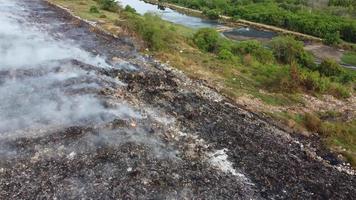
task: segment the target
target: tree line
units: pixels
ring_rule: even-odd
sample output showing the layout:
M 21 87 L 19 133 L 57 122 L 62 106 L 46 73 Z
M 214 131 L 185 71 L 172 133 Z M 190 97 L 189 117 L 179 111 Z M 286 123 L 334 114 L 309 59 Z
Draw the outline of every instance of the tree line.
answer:
M 323 38 L 327 38 L 334 37 L 336 42 L 339 39 L 349 42 L 356 43 L 356 19 L 332 15 L 326 12 L 317 11 L 313 12 L 308 7 L 308 2 L 305 0 L 288 0 L 284 1 L 280 0 L 201 0 L 164 0 L 164 1 L 181 5 L 194 9 L 199 9 L 210 16 L 215 17 L 221 14 L 231 16 L 237 19 L 241 18 L 261 23 L 272 25 L 307 34 Z M 341 1 L 339 0 L 330 0 L 329 5 L 347 6 L 354 5 L 356 1 L 352 0 Z

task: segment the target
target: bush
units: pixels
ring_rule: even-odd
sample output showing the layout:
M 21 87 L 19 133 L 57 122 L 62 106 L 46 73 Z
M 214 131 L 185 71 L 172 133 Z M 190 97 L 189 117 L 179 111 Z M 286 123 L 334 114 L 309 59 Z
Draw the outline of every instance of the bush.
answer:
M 313 132 L 317 132 L 319 133 L 321 132 L 322 124 L 320 119 L 315 115 L 310 113 L 306 113 L 304 117 L 304 124 L 307 129 Z
M 299 91 L 300 86 L 301 88 L 300 73 L 298 67 L 296 63 L 292 63 L 289 68 L 281 66 L 277 66 L 273 67 L 277 69 L 277 71 L 272 74 L 269 72 L 270 73 L 272 77 L 271 77 L 265 81 L 263 85 L 268 89 L 277 89 L 278 92 L 282 91 L 285 92 L 292 93 Z
M 328 78 L 322 77 L 320 76 L 319 72 L 313 71 L 315 72 L 306 71 L 306 70 L 301 73 L 301 83 L 303 87 L 307 90 L 312 91 L 323 93 L 327 91 L 330 86 L 330 81 Z
M 220 14 L 218 10 L 214 9 L 204 9 L 203 12 L 203 14 L 207 16 L 209 19 L 214 19 L 212 20 L 218 19 L 220 18 Z
M 312 62 L 310 59 L 313 58 L 304 50 L 304 46 L 302 42 L 296 40 L 292 37 L 288 36 L 283 36 L 279 37 L 273 38 L 269 45 L 271 48 L 275 57 L 278 61 L 283 63 L 286 64 L 290 64 L 295 61 L 304 66 Z
M 171 45 L 181 36 L 177 35 L 171 25 L 163 20 L 157 15 L 153 13 L 147 13 L 143 16 L 138 15 L 130 12 L 125 12 L 121 14 L 121 20 L 117 20 L 115 23 L 116 25 L 121 27 L 126 31 L 137 36 L 142 39 L 145 43 L 146 47 L 157 51 L 167 49 L 169 44 Z
M 291 84 L 289 84 L 289 88 L 294 90 L 295 91 L 296 89 L 297 91 L 300 86 L 300 75 L 297 63 L 292 63 L 290 66 L 289 73 L 291 81 Z
M 317 71 L 318 66 L 315 62 L 315 58 L 312 54 L 308 52 L 303 50 L 298 56 L 297 59 L 299 61 L 297 61 L 300 65 L 310 69 L 311 70 L 315 71 L 316 69 Z
M 296 83 L 291 79 L 289 75 L 290 73 L 289 68 L 283 66 L 273 65 L 258 65 L 257 71 L 254 75 L 254 79 L 261 83 L 261 86 L 270 91 L 278 92 L 281 91 L 286 91 L 291 92 L 291 89 L 295 87 L 293 85 Z
M 338 31 L 330 33 L 329 33 L 325 35 L 324 39 L 324 43 L 328 45 L 335 45 L 341 43 L 340 34 L 340 32 Z
M 220 37 L 219 41 L 218 42 L 218 46 L 217 44 L 218 51 L 223 50 L 221 49 L 225 49 L 231 52 L 232 52 L 233 45 L 232 45 L 234 42 L 230 40 Z
M 264 64 L 273 62 L 273 60 L 274 60 L 272 51 L 271 51 L 263 46 L 259 41 L 254 40 L 250 40 L 248 41 L 244 41 L 237 43 L 236 44 L 232 46 L 232 52 L 236 55 L 245 55 L 249 54 L 255 57 L 259 62 L 264 63 Z
M 127 12 L 133 13 L 136 14 L 137 12 L 135 11 L 137 10 L 131 7 L 132 6 L 127 5 L 124 10 Z
M 148 47 L 154 50 L 159 50 L 166 49 L 167 45 L 171 44 L 173 40 L 177 37 L 170 27 L 168 23 L 164 22 L 158 15 L 150 13 L 148 13 L 144 15 L 144 20 L 140 23 L 138 25 L 137 31 L 145 42 Z
M 243 56 L 242 60 L 244 65 L 249 66 L 251 66 L 253 63 L 253 59 L 251 55 L 252 54 L 247 54 Z
M 101 9 L 113 12 L 116 12 L 117 11 L 119 7 L 116 1 L 114 0 L 97 0 L 99 4 Z
M 350 73 L 345 72 L 343 73 L 338 77 L 338 81 L 343 84 L 346 84 L 351 83 L 355 81 L 355 75 Z
M 349 89 L 345 86 L 342 85 L 338 83 L 332 83 L 329 90 L 329 93 L 335 97 L 340 98 L 347 98 L 351 96 Z
M 95 6 L 91 6 L 89 10 L 90 13 L 99 13 L 99 11 L 97 7 Z
M 295 40 L 294 38 L 290 37 L 275 37 L 270 43 L 270 47 L 272 48 L 274 55 L 278 61 L 279 61 L 285 64 L 289 64 L 293 62 L 293 61 L 297 61 L 297 58 L 301 51 L 303 51 L 303 45 L 302 43 Z
M 321 74 L 327 76 L 338 76 L 343 72 L 343 68 L 335 61 L 331 59 L 326 59 L 319 65 L 318 70 L 320 73 Z
M 219 34 L 215 29 L 207 28 L 203 28 L 199 30 L 194 34 L 193 39 L 194 42 L 198 47 L 200 49 L 207 52 L 215 52 L 219 46 L 218 44 L 220 35 Z
M 232 60 L 233 56 L 235 56 L 231 53 L 232 52 L 226 49 L 221 49 L 218 54 L 218 58 L 222 60 Z

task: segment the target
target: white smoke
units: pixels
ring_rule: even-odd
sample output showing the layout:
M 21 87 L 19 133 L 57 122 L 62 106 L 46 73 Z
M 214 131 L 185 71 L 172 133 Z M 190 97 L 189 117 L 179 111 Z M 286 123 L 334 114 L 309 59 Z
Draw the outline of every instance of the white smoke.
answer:
M 0 0 L 0 134 L 21 129 L 35 128 L 47 126 L 64 126 L 77 125 L 81 123 L 92 122 L 101 122 L 123 117 L 131 118 L 139 116 L 129 106 L 123 103 L 113 108 L 106 108 L 101 100 L 93 94 L 88 93 L 78 94 L 68 94 L 69 90 L 90 89 L 99 90 L 101 86 L 98 83 L 103 80 L 108 80 L 108 77 L 102 77 L 94 73 L 86 71 L 74 66 L 69 61 L 73 60 L 82 63 L 97 67 L 105 68 L 110 67 L 103 57 L 93 55 L 68 41 L 57 41 L 44 32 L 37 24 L 37 27 L 26 21 L 26 12 L 16 2 L 9 0 Z M 109 79 L 114 85 L 120 82 Z
M 148 133 L 146 129 L 137 125 L 130 125 L 125 128 L 119 126 L 114 130 L 106 129 L 112 121 L 119 119 L 125 122 L 138 121 L 144 118 L 154 118 L 157 122 L 166 126 L 173 121 L 162 117 L 153 110 L 144 111 L 146 106 L 139 112 L 123 100 L 99 97 L 98 91 L 108 88 L 114 90 L 125 85 L 119 81 L 96 72 L 84 69 L 102 68 L 107 69 L 112 68 L 102 56 L 95 56 L 70 41 L 57 40 L 47 32 L 46 24 L 31 23 L 26 19 L 27 15 L 26 10 L 11 0 L 0 0 L 0 145 L 0 156 L 5 158 L 23 155 L 23 151 L 6 145 L 6 141 L 19 138 L 42 138 L 49 134 L 56 134 L 67 127 L 93 125 L 97 130 L 95 134 L 87 133 L 80 138 L 72 140 L 66 146 L 62 143 L 36 145 L 36 152 L 33 159 L 55 156 L 66 156 L 70 158 L 78 154 L 83 154 L 96 151 L 98 144 L 112 148 L 117 148 L 121 145 L 130 142 L 149 147 L 154 155 L 160 157 L 175 157 L 176 152 L 169 149 L 161 142 L 159 136 Z M 124 69 L 136 69 L 126 61 L 116 58 L 114 66 Z

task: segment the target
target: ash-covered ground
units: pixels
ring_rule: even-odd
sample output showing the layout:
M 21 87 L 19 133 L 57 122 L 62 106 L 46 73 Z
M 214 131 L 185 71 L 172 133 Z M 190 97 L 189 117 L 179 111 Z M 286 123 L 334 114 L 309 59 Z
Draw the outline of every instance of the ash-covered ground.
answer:
M 0 0 L 0 199 L 356 199 L 356 180 L 352 170 L 346 170 L 338 159 L 307 138 L 298 138 L 269 124 L 256 115 L 238 107 L 199 81 L 191 80 L 175 70 L 138 53 L 128 38 L 113 38 L 72 17 L 67 13 L 40 0 Z

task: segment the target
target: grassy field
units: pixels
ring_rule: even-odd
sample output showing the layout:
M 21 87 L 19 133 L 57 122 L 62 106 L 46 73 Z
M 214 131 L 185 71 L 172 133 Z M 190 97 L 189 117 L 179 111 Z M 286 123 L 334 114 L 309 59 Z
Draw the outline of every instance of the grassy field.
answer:
M 250 54 L 232 55 L 223 55 L 224 59 L 221 59 L 221 52 L 206 52 L 198 49 L 191 38 L 196 34 L 193 30 L 166 22 L 155 16 L 150 15 L 140 16 L 131 11 L 121 8 L 116 12 L 111 12 L 101 9 L 97 2 L 93 0 L 48 0 L 68 8 L 76 15 L 89 20 L 100 21 L 101 27 L 117 35 L 124 34 L 132 35 L 137 40 L 144 41 L 150 52 L 145 51 L 163 62 L 168 62 L 174 67 L 181 70 L 194 79 L 202 79 L 225 95 L 237 101 L 248 96 L 253 103 L 256 98 L 261 105 L 250 108 L 256 112 L 263 112 L 286 125 L 299 131 L 307 130 L 320 133 L 323 137 L 326 144 L 332 149 L 343 154 L 355 167 L 356 151 L 355 121 L 345 122 L 338 120 L 324 120 L 322 113 L 318 113 L 311 110 L 312 118 L 308 117 L 308 113 L 298 111 L 303 110 L 306 103 L 303 97 L 306 93 L 318 97 L 324 93 L 319 91 L 305 91 L 301 89 L 292 90 L 282 88 L 294 81 L 290 79 L 291 73 L 289 64 L 282 64 L 275 61 L 267 62 L 261 62 Z M 298 79 L 309 77 L 311 82 L 315 79 L 320 84 L 329 84 L 331 92 L 339 87 L 344 90 L 353 86 L 344 86 L 329 78 L 319 77 L 318 73 L 312 73 L 305 69 L 301 69 Z M 309 122 L 317 123 L 317 127 L 310 126 Z M 94 6 L 99 12 L 92 12 Z M 285 111 L 293 107 L 293 112 Z
M 349 52 L 345 53 L 343 57 L 342 56 L 341 60 L 343 63 L 356 66 L 356 52 Z

